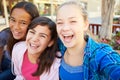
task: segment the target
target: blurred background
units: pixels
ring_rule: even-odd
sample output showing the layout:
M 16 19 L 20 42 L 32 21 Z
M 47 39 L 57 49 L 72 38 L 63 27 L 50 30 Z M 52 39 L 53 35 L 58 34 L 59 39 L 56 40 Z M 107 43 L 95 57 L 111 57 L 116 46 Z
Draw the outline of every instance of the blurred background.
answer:
M 66 0 L 0 0 L 0 30 L 1 30 L 5 27 L 9 27 L 9 23 L 8 23 L 9 21 L 8 20 L 10 11 L 13 6 L 17 3 L 21 1 L 28 1 L 34 3 L 38 8 L 39 12 L 41 16 L 46 16 L 54 20 L 55 20 L 55 16 L 57 7 L 62 3 L 65 1 L 68 1 Z M 83 5 L 87 10 L 89 15 L 89 19 L 90 23 L 95 23 L 100 24 L 101 22 L 101 12 L 102 0 L 78 0 L 81 1 Z M 113 17 L 115 25 L 116 24 L 120 24 L 120 0 L 115 0 L 114 11 L 114 17 Z M 117 20 L 119 21 L 116 21 Z

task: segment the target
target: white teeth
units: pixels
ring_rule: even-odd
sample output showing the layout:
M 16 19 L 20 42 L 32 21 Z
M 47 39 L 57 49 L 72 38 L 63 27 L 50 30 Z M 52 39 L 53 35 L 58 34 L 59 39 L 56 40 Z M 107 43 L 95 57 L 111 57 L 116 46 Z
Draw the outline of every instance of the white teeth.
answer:
M 73 37 L 73 35 L 62 35 L 65 37 Z
M 35 47 L 37 45 L 31 44 L 32 47 Z
M 61 34 L 66 37 L 68 36 L 72 36 L 74 34 L 70 33 L 68 34 Z
M 64 35 L 66 37 L 70 35 Z
M 67 36 L 63 36 L 65 42 L 70 43 L 72 40 L 73 36 L 71 35 Z
M 35 47 L 37 45 L 31 44 L 32 47 Z
M 31 47 L 35 48 L 39 47 L 38 46 L 34 44 L 30 44 Z

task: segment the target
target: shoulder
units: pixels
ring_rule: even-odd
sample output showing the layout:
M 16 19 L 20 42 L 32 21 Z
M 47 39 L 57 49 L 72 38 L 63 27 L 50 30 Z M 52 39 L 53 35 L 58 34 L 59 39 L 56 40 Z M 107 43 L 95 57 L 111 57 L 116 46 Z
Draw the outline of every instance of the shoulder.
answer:
M 61 60 L 61 57 L 62 55 L 59 51 L 56 53 L 58 57 L 55 58 L 53 63 L 51 67 L 51 68 L 55 69 L 59 68 Z
M 108 65 L 106 64 L 111 64 L 116 63 L 114 64 L 120 63 L 120 56 L 116 51 L 112 49 L 112 47 L 106 44 L 100 43 L 98 48 L 96 48 L 96 50 L 92 53 L 91 60 L 94 60 L 95 58 L 95 61 L 99 62 L 97 63 L 101 62 L 99 63 L 106 65 L 104 64 Z
M 21 41 L 21 42 L 16 43 L 13 48 L 12 54 L 15 54 L 18 53 L 16 54 L 20 53 L 24 53 L 26 50 L 27 49 L 25 41 Z
M 85 49 L 88 54 L 89 52 L 89 57 L 91 57 L 91 59 L 94 59 L 98 61 L 102 60 L 104 58 L 108 58 L 109 56 L 109 59 L 112 54 L 112 57 L 117 56 L 118 56 L 117 52 L 114 50 L 113 49 L 110 45 L 104 43 L 100 43 L 96 42 L 90 38 L 89 37 L 88 42 Z
M 56 57 L 51 67 L 49 72 L 44 72 L 40 77 L 41 80 L 48 80 L 46 79 L 53 80 L 59 80 L 59 68 L 61 60 L 61 58 L 58 58 Z M 62 54 L 59 52 L 57 52 L 58 57 L 60 55 Z
M 110 45 L 102 43 L 97 43 L 94 49 L 92 50 L 90 51 L 92 51 L 91 54 L 93 56 L 94 56 L 99 59 L 101 58 L 101 59 L 106 56 L 112 55 L 114 52 L 116 55 L 117 51 L 116 53 L 114 49 L 113 51 L 113 49 Z
M 5 29 L 0 32 L 0 46 L 5 46 L 6 45 L 10 35 L 10 29 L 8 28 Z
M 55 54 L 57 54 L 57 57 L 55 59 L 55 63 L 58 63 L 59 64 L 61 60 L 62 56 L 61 52 L 59 51 Z
M 14 48 L 21 48 L 19 49 L 24 48 L 26 47 L 26 45 L 25 41 L 21 41 L 17 43 L 14 45 Z
M 7 28 L 3 29 L 1 32 L 0 30 L 0 35 L 5 34 L 5 35 L 10 33 L 10 28 Z
M 105 55 L 112 53 L 116 53 L 114 49 L 113 51 L 113 49 L 110 45 L 102 43 L 99 43 L 98 51 L 97 49 L 96 51 L 97 53 L 101 53 Z
M 107 44 L 94 41 L 93 39 L 89 37 L 88 40 L 88 41 L 86 46 L 87 50 L 88 48 L 92 56 L 93 52 L 94 54 L 99 53 L 103 53 L 101 54 L 106 53 L 114 52 L 114 51 L 111 46 Z

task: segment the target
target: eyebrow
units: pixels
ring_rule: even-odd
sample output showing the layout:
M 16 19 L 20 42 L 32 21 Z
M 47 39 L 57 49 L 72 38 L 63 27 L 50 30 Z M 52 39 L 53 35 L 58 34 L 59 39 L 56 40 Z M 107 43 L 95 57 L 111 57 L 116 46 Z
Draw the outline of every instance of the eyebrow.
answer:
M 56 21 L 61 21 L 63 19 L 56 19 Z
M 48 38 L 48 35 L 44 33 L 40 33 L 38 34 L 46 35 Z M 29 29 L 35 31 L 36 32 L 34 29 Z
M 48 35 L 44 33 L 40 33 L 40 34 L 45 35 L 48 37 Z
M 10 16 L 9 19 L 11 18 L 14 19 L 14 17 Z
M 28 21 L 22 20 L 19 21 L 23 22 L 28 23 Z
M 72 19 L 77 17 L 70 17 L 67 19 Z M 56 21 L 63 20 L 61 19 L 56 19 Z
M 24 20 L 19 20 L 27 23 L 29 22 L 25 20 Z M 11 18 L 12 19 L 16 19 L 14 17 L 10 16 L 9 19 Z

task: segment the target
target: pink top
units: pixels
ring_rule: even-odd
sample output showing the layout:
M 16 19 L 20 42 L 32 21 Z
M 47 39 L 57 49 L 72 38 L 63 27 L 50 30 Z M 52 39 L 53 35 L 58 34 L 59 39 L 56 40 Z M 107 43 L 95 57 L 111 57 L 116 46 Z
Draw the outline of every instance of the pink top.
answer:
M 32 67 L 27 64 L 25 64 L 29 62 L 29 60 L 28 58 L 27 60 L 28 62 L 24 63 L 24 66 L 23 65 L 24 56 L 26 55 L 24 55 L 27 49 L 27 47 L 25 41 L 21 41 L 23 42 L 19 42 L 15 44 L 12 52 L 12 73 L 17 76 L 16 77 L 14 80 L 25 80 L 26 76 L 23 76 L 23 73 L 21 73 L 25 71 L 23 69 L 22 71 L 22 66 L 28 68 L 30 68 Z M 39 80 L 59 80 L 59 68 L 61 60 L 61 58 L 58 58 L 56 57 L 50 69 L 50 73 L 49 71 L 47 72 L 42 72 L 44 73 L 39 76 Z M 29 71 L 25 73 L 27 73 L 32 70 L 35 69 L 35 67 L 29 70 L 27 70 Z M 55 53 L 58 55 L 61 55 L 61 53 L 59 52 Z M 34 72 L 36 70 L 32 71 Z M 31 65 L 33 65 L 32 63 Z M 34 78 L 33 80 L 35 80 Z
M 37 69 L 38 65 L 36 64 L 31 63 L 28 58 L 28 55 L 27 50 L 24 55 L 22 66 L 22 75 L 24 76 L 25 80 L 39 80 L 39 76 L 32 76 L 32 75 Z

